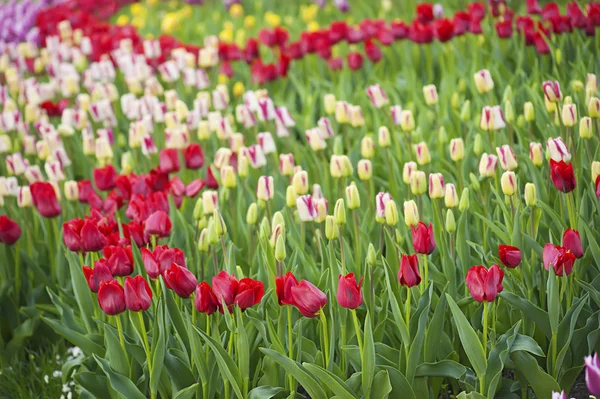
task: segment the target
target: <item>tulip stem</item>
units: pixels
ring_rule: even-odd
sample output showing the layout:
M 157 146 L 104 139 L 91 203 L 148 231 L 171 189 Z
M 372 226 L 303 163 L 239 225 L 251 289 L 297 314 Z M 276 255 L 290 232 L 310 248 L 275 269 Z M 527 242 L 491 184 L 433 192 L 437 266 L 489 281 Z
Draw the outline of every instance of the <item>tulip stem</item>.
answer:
M 330 356 L 329 349 L 329 341 L 327 324 L 327 320 L 325 315 L 323 311 L 323 309 L 321 309 L 319 313 L 320 318 L 323 332 L 324 349 L 325 353 L 325 368 L 329 370 L 329 365 L 330 361 L 329 356 Z
M 362 269 L 360 241 L 358 212 L 354 209 L 353 214 L 355 234 L 355 261 L 357 269 L 357 275 L 362 276 Z
M 351 311 L 353 318 L 356 335 L 359 348 L 360 357 L 361 361 L 361 370 L 363 367 L 363 360 L 364 354 L 363 341 L 361 335 L 360 327 L 356 311 L 357 310 L 353 309 Z
M 224 239 L 225 238 L 221 237 L 220 241 L 222 249 L 224 259 L 225 263 L 225 269 L 230 270 L 228 258 L 227 256 L 227 252 Z
M 120 317 L 120 315 L 115 315 L 117 327 L 118 330 L 120 343 L 124 352 L 126 353 L 125 345 L 124 340 L 123 329 Z
M 288 324 L 288 354 L 289 358 L 293 360 L 293 335 L 292 314 L 292 310 L 291 306 L 287 306 Z M 290 373 L 288 376 L 290 388 L 290 392 L 293 394 L 295 392 L 294 385 L 294 378 Z
M 20 250 L 20 240 L 17 240 L 15 246 L 15 284 L 16 302 L 15 302 L 18 306 L 19 302 L 20 293 L 21 285 L 21 273 Z
M 423 293 L 426 287 L 429 283 L 429 272 L 428 259 L 428 255 L 424 253 L 423 257 L 424 269 L 424 284 L 420 284 L 420 288 L 422 294 Z
M 301 222 L 301 247 L 304 252 L 305 245 L 306 235 L 306 229 L 305 222 Z
M 148 367 L 148 372 L 151 377 L 152 373 L 152 363 L 151 359 L 152 355 L 144 320 L 142 312 L 135 312 L 138 314 L 139 322 L 141 327 L 144 346 L 145 351 L 146 351 Z M 150 384 L 151 395 L 152 399 L 156 397 L 156 392 L 152 388 L 152 384 Z
M 343 237 L 341 233 L 339 237 L 340 248 L 341 258 L 342 270 L 342 274 L 345 275 L 346 275 L 346 266 L 344 250 L 343 239 Z
M 574 202 L 573 194 L 571 193 L 567 193 L 566 195 L 566 199 L 568 214 L 569 216 L 570 226 L 572 229 L 577 230 L 577 225 L 576 206 Z
M 487 352 L 488 326 L 488 322 L 489 304 L 486 300 L 483 303 L 483 342 L 484 358 L 487 359 Z M 480 393 L 483 394 L 485 387 L 485 375 L 481 375 L 483 376 L 479 376 L 480 384 Z

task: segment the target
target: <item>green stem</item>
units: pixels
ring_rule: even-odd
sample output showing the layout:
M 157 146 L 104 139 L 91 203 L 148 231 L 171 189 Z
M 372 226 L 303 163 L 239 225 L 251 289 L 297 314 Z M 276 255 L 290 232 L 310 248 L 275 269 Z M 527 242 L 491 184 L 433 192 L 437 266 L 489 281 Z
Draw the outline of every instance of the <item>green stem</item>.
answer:
M 330 359 L 328 328 L 327 327 L 327 320 L 325 315 L 322 309 L 319 313 L 320 318 L 322 327 L 325 355 L 325 363 L 326 369 L 329 369 Z
M 118 330 L 120 343 L 125 354 L 126 353 L 127 353 L 125 346 L 124 339 L 122 324 L 120 319 L 120 315 L 115 315 L 117 327 Z
M 361 362 L 361 370 L 363 367 L 364 349 L 363 345 L 363 341 L 361 335 L 360 327 L 356 311 L 357 310 L 353 309 L 351 311 L 353 319 L 355 329 L 358 343 Z
M 289 358 L 293 360 L 293 335 L 292 314 L 292 310 L 291 306 L 287 306 L 288 322 L 288 354 Z M 294 384 L 294 380 L 293 375 L 289 374 L 288 377 L 291 395 L 295 394 Z
M 142 335 L 144 346 L 145 351 L 147 356 L 148 370 L 149 375 L 152 376 L 152 354 L 143 317 L 142 312 L 136 312 L 138 315 L 139 321 L 142 331 Z M 150 383 L 151 398 L 154 399 L 157 395 L 156 391 L 152 387 L 153 383 Z
M 231 387 L 230 386 L 227 380 L 225 380 L 224 383 L 224 398 L 228 399 L 231 397 L 230 392 Z M 233 345 L 233 338 L 234 334 L 230 332 L 230 335 L 228 343 L 228 348 L 227 350 L 230 357 L 232 355 Z
M 19 304 L 20 293 L 21 285 L 21 273 L 20 250 L 20 240 L 17 240 L 15 246 L 15 266 L 14 264 L 15 270 L 15 295 L 17 307 Z
M 353 213 L 354 224 L 355 236 L 355 261 L 357 269 L 357 276 L 362 276 L 361 248 L 360 244 L 359 223 L 358 214 L 357 210 L 354 210 Z
M 429 276 L 428 255 L 424 253 L 423 257 L 424 271 L 424 284 L 420 284 L 420 288 L 422 294 L 424 291 L 426 287 L 429 283 Z
M 483 342 L 484 358 L 487 359 L 487 349 L 488 321 L 489 305 L 486 300 L 483 304 Z M 484 395 L 485 385 L 485 375 L 479 376 L 480 384 L 480 393 Z
M 344 249 L 343 242 L 343 237 L 341 233 L 339 237 L 340 249 L 341 256 L 342 270 L 342 275 L 346 276 L 346 266 Z

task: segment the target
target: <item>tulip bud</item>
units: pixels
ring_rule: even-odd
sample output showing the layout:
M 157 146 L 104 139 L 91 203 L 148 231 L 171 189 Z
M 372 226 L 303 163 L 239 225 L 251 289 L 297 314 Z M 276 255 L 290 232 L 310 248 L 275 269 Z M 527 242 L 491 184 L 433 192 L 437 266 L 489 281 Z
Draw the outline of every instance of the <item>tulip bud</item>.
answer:
M 336 98 L 334 94 L 326 94 L 324 97 L 324 103 L 325 113 L 329 115 L 330 115 L 336 112 Z
M 431 199 L 436 199 L 444 197 L 444 179 L 442 173 L 430 173 L 429 176 L 429 195 Z
M 597 179 L 597 178 L 600 174 L 600 162 L 596 161 L 593 161 L 591 165 L 591 169 L 592 183 L 595 183 Z
M 335 107 L 335 115 L 336 121 L 340 124 L 344 124 L 349 122 L 350 118 L 349 111 L 350 113 L 350 106 L 348 103 L 341 101 L 337 101 Z
M 279 157 L 279 167 L 280 173 L 284 176 L 291 176 L 293 175 L 294 163 L 294 159 L 293 154 L 280 154 Z
M 469 174 L 469 180 L 470 178 L 471 185 L 474 191 L 479 192 L 480 190 L 480 186 L 478 178 L 472 173 Z
M 358 162 L 357 166 L 357 170 L 358 174 L 360 180 L 365 181 L 370 180 L 372 176 L 372 168 L 371 161 L 367 159 L 363 159 Z
M 368 249 L 367 252 L 366 261 L 368 265 L 372 266 L 375 264 L 376 260 L 376 252 L 374 247 L 372 243 L 369 243 Z
M 529 155 L 532 162 L 535 166 L 541 166 L 543 163 L 543 148 L 541 143 L 530 143 L 530 148 Z
M 411 179 L 410 183 L 411 189 L 412 194 L 416 195 L 420 195 L 425 193 L 427 189 L 426 176 L 425 172 L 416 170 L 411 175 Z
M 258 207 L 256 203 L 251 203 L 248 209 L 246 217 L 246 221 L 248 225 L 254 225 L 257 223 L 258 213 Z
M 464 143 L 462 139 L 463 138 L 456 138 L 451 140 L 450 145 L 450 156 L 452 160 L 456 162 L 462 160 L 464 157 Z
M 449 208 L 453 208 L 457 206 L 459 202 L 458 196 L 454 184 L 449 183 L 445 187 L 445 197 L 444 195 L 445 206 Z
M 515 192 L 516 186 L 516 177 L 514 172 L 509 171 L 502 173 L 501 182 L 501 187 L 504 194 L 508 196 L 512 196 Z
M 213 212 L 213 217 L 215 234 L 216 234 L 219 239 L 227 234 L 227 228 L 225 223 L 219 210 L 215 209 Z
M 479 173 L 481 177 L 491 177 L 495 176 L 498 159 L 495 155 L 484 153 L 481 158 L 479 165 Z
M 508 145 L 504 145 L 501 147 L 497 147 L 496 150 L 502 169 L 510 171 L 516 169 L 518 165 L 515 154 L 511 147 Z
M 451 106 L 453 110 L 459 110 L 460 106 L 460 96 L 458 92 L 453 92 L 451 98 Z
M 238 155 L 238 175 L 240 178 L 244 178 L 248 176 L 249 171 L 250 161 L 249 157 L 242 152 Z
M 494 82 L 492 78 L 491 74 L 488 70 L 484 69 L 485 70 L 481 70 L 474 74 L 474 79 L 476 87 L 479 93 L 483 94 L 491 91 L 494 87 Z
M 466 99 L 461 108 L 460 115 L 460 120 L 464 122 L 468 122 L 471 118 L 470 105 L 470 101 Z
M 534 107 L 532 102 L 526 102 L 524 105 L 524 113 L 525 119 L 527 122 L 531 122 L 535 120 L 535 114 Z
M 396 204 L 394 200 L 391 200 L 386 203 L 385 208 L 385 220 L 387 225 L 392 226 L 396 226 L 398 222 L 398 212 Z
M 261 176 L 258 181 L 257 188 L 257 198 L 265 202 L 273 199 L 274 195 L 274 182 L 272 176 Z
M 423 92 L 426 104 L 429 105 L 436 105 L 438 102 L 438 96 L 437 89 L 435 85 L 431 84 L 432 85 L 427 85 L 423 87 Z
M 459 209 L 462 213 L 463 212 L 469 208 L 470 204 L 469 196 L 469 192 L 468 188 L 464 188 L 462 193 L 461 196 L 459 204 Z
M 565 104 L 562 109 L 562 121 L 565 127 L 570 127 L 574 126 L 577 120 L 577 109 L 575 104 Z
M 293 175 L 292 181 L 292 185 L 294 188 L 297 195 L 304 195 L 308 193 L 309 187 L 308 179 L 308 175 L 306 171 L 300 170 Z M 340 174 L 341 177 L 341 171 Z
M 413 131 L 415 127 L 415 123 L 412 112 L 409 110 L 403 110 L 400 116 L 401 120 L 400 123 L 401 127 L 404 132 L 411 132 Z
M 339 237 L 339 228 L 336 222 L 335 221 L 335 217 L 331 215 L 327 215 L 329 216 L 326 216 L 325 225 L 325 234 L 327 239 L 331 241 Z
M 452 209 L 448 209 L 445 222 L 445 230 L 450 233 L 452 233 L 457 230 L 456 229 L 456 223 L 454 215 Z
M 313 198 L 315 202 L 316 209 L 315 213 L 314 222 L 319 223 L 321 223 L 325 221 L 327 216 L 328 208 L 328 201 L 324 198 L 316 199 L 318 198 Z
M 197 245 L 199 251 L 203 253 L 207 253 L 209 250 L 208 229 L 204 227 L 200 233 Z
M 579 134 L 582 139 L 591 139 L 592 137 L 592 119 L 589 117 L 584 117 L 580 120 L 579 129 Z
M 64 185 L 64 192 L 65 198 L 69 201 L 73 202 L 74 201 L 78 201 L 79 197 L 79 193 L 78 184 L 76 181 L 66 181 Z
M 202 120 L 198 123 L 197 136 L 200 141 L 205 141 L 209 139 L 210 137 L 211 132 L 209 122 L 205 120 Z
M 474 140 L 473 151 L 476 156 L 478 156 L 482 153 L 483 149 L 483 145 L 482 138 L 481 134 L 477 133 L 474 138 Z
M 205 215 L 210 215 L 216 209 L 218 209 L 218 197 L 216 191 L 209 190 L 202 193 L 202 208 Z
M 417 165 L 414 161 L 409 161 L 404 164 L 403 169 L 403 180 L 405 184 L 411 184 L 411 179 L 413 172 L 417 171 Z
M 544 98 L 545 106 L 548 113 L 555 113 L 557 110 L 557 106 L 555 102 L 553 102 L 549 101 L 545 96 Z
M 566 105 L 573 104 L 573 100 L 571 96 L 566 96 L 563 101 L 563 104 Z
M 414 200 L 404 201 L 404 219 L 406 226 L 416 226 L 419 222 L 420 218 L 419 217 L 419 213 L 418 208 Z
M 448 136 L 446 130 L 444 126 L 442 126 L 439 128 L 438 135 L 438 139 L 440 143 L 444 144 L 448 142 Z
M 370 136 L 365 136 L 361 141 L 361 153 L 362 157 L 369 159 L 373 157 L 375 152 L 375 144 L 373 140 Z
M 391 138 L 389 130 L 386 126 L 382 126 L 379 128 L 378 135 L 378 145 L 383 148 L 388 148 L 391 144 Z
M 360 207 L 360 195 L 356 186 L 354 183 L 353 183 L 348 186 L 347 186 L 345 191 L 346 193 L 346 200 L 348 203 L 348 209 L 352 210 L 357 209 Z
M 193 216 L 194 220 L 198 221 L 199 220 L 204 216 L 203 207 L 203 198 L 198 198 L 196 201 L 193 212 Z
M 338 225 L 344 225 L 346 222 L 346 213 L 344 200 L 340 198 L 336 202 L 334 210 L 334 214 L 335 220 Z
M 218 241 L 219 238 L 216 232 L 215 227 L 214 219 L 211 218 L 208 223 L 208 228 L 207 226 L 208 232 L 208 240 L 210 245 L 215 245 L 217 244 L 219 240 Z
M 228 165 L 227 166 L 223 166 L 220 171 L 222 184 L 226 188 L 235 188 L 237 184 L 234 167 Z
M 289 208 L 293 208 L 296 206 L 297 196 L 295 188 L 291 185 L 289 185 L 286 190 L 286 206 Z
M 342 161 L 343 163 L 341 156 L 337 155 L 332 155 L 330 162 L 330 173 L 333 178 L 341 178 L 342 176 L 342 167 L 343 169 Z
M 600 118 L 600 99 L 597 97 L 591 97 L 588 103 L 588 112 L 590 117 L 595 118 Z
M 276 226 L 281 225 L 283 229 L 284 227 L 285 229 L 285 221 L 283 215 L 280 211 L 278 211 L 273 214 L 273 215 L 271 223 L 272 230 L 274 231 Z
M 568 163 L 571 159 L 571 154 L 561 137 L 553 138 L 547 140 L 547 147 L 549 158 L 557 162 L 563 161 Z
M 17 199 L 17 204 L 19 208 L 23 208 L 30 207 L 33 205 L 31 192 L 29 186 L 20 186 L 19 189 Z
M 506 100 L 504 106 L 504 115 L 506 122 L 511 123 L 515 122 L 514 121 L 514 109 L 513 111 L 512 103 L 508 100 Z
M 532 183 L 527 183 L 525 186 L 524 194 L 525 200 L 526 205 L 531 208 L 535 208 L 537 201 L 536 186 Z
M 261 222 L 259 228 L 259 235 L 260 239 L 264 241 L 269 240 L 270 232 L 270 227 L 268 219 L 264 217 Z
M 546 81 L 542 83 L 542 88 L 546 100 L 551 103 L 555 103 L 559 101 L 562 97 L 562 95 L 558 81 Z
M 417 159 L 417 163 L 422 166 L 430 163 L 431 159 L 430 153 L 427 145 L 425 142 L 421 142 L 413 146 L 416 154 Z
M 276 261 L 281 262 L 285 260 L 286 256 L 285 239 L 283 234 L 281 234 L 277 237 L 275 247 L 275 257 Z

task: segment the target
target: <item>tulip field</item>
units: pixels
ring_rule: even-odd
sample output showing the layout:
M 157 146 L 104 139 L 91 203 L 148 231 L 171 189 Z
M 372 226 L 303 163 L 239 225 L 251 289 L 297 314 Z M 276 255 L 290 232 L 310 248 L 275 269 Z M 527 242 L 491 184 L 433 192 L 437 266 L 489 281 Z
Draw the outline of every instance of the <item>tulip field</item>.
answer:
M 8 0 L 0 9 L 0 398 L 203 399 L 333 398 L 344 399 L 541 399 L 600 398 L 600 128 L 600 1 L 449 0 L 435 4 L 393 0 Z

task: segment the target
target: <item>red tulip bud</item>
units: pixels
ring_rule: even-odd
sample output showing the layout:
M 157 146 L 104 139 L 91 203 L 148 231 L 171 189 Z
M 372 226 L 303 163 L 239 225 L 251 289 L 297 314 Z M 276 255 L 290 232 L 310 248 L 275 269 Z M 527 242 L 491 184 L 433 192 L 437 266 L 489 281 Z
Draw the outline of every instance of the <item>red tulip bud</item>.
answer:
M 126 305 L 127 309 L 134 311 L 144 311 L 148 309 L 152 302 L 152 292 L 148 283 L 141 275 L 138 275 L 133 278 L 129 277 L 126 278 L 124 286 L 124 292 Z
M 415 253 L 415 255 L 403 255 L 401 259 L 400 266 L 398 274 L 398 280 L 403 286 L 412 287 L 420 284 L 421 280 L 419 269 L 418 261 L 418 257 Z
M 180 167 L 179 154 L 177 149 L 165 148 L 160 151 L 159 157 L 160 171 L 164 173 L 170 173 L 179 171 Z
M 94 181 L 98 189 L 102 191 L 107 191 L 112 189 L 116 187 L 117 174 L 116 170 L 113 166 L 109 164 L 103 168 L 95 168 L 93 172 Z
M 107 242 L 106 238 L 98 228 L 97 220 L 89 219 L 85 220 L 81 228 L 80 241 L 80 249 L 84 252 L 94 252 L 102 250 L 106 246 Z
M 47 182 L 37 182 L 30 185 L 31 194 L 33 202 L 38 211 L 43 217 L 52 218 L 60 215 L 62 210 L 57 198 L 55 190 L 53 185 Z
M 565 193 L 570 192 L 574 190 L 576 186 L 576 182 L 572 163 L 567 164 L 563 161 L 557 162 L 551 159 L 550 162 L 550 168 L 552 181 L 555 187 L 559 190 Z
M 192 143 L 194 144 L 190 144 L 184 152 L 184 159 L 186 168 L 190 169 L 194 169 L 194 170 L 202 168 L 204 164 L 204 157 L 202 149 L 200 145 L 196 143 Z
M 276 277 L 276 291 L 279 305 L 292 305 L 291 288 L 298 284 L 296 277 L 290 272 L 288 272 L 282 277 Z
M 503 289 L 502 281 L 504 273 L 499 267 L 498 265 L 494 265 L 488 269 L 483 266 L 474 266 L 469 269 L 466 278 L 466 283 L 471 294 L 474 299 L 479 302 L 492 302 Z
M 170 233 L 172 225 L 169 217 L 167 213 L 163 210 L 159 210 L 151 214 L 145 222 L 145 226 L 144 233 L 148 235 L 155 235 L 159 237 L 167 237 Z
M 208 283 L 203 282 L 196 287 L 196 292 L 194 300 L 196 309 L 201 313 L 206 313 L 208 316 L 215 312 L 219 305 L 218 301 L 216 296 L 211 288 Z
M 129 276 L 133 271 L 134 260 L 131 246 L 122 247 L 118 246 L 111 245 L 104 247 L 103 254 L 107 261 L 107 264 L 111 271 L 113 276 Z
M 361 291 L 363 277 L 357 285 L 354 273 L 350 273 L 345 276 L 340 274 L 338 281 L 337 301 L 343 308 L 350 309 L 357 309 L 363 302 L 363 297 Z
M 0 242 L 8 245 L 12 245 L 20 238 L 21 234 L 21 228 L 17 223 L 6 216 L 1 214 L 0 219 Z
M 169 269 L 164 271 L 162 275 L 168 288 L 172 289 L 177 295 L 183 298 L 188 298 L 195 290 L 197 283 L 196 277 L 186 268 L 175 263 L 173 263 Z
M 97 294 L 101 284 L 101 283 L 106 282 L 113 280 L 112 274 L 109 268 L 104 261 L 96 261 L 93 269 L 87 266 L 83 266 L 83 272 L 91 291 Z
M 101 308 L 107 315 L 117 315 L 126 309 L 124 290 L 117 280 L 111 280 L 106 282 L 102 282 L 98 291 L 98 301 Z
M 298 285 L 291 288 L 291 295 L 294 307 L 295 305 L 303 316 L 310 318 L 317 317 L 322 308 L 326 305 L 327 300 L 327 296 L 315 286 L 311 283 L 303 279 Z
M 562 242 L 564 247 L 574 254 L 577 259 L 583 257 L 584 253 L 582 246 L 580 235 L 578 231 L 569 228 L 564 232 Z
M 499 256 L 501 261 L 506 267 L 513 268 L 517 267 L 521 263 L 522 255 L 520 249 L 516 247 L 502 244 L 501 243 L 498 247 Z
M 431 222 L 428 227 L 424 222 L 419 222 L 417 227 L 411 227 L 412 233 L 412 239 L 414 248 L 416 253 L 423 254 L 431 254 L 435 250 L 436 246 L 433 230 Z
M 220 309 L 222 307 L 222 303 L 225 302 L 225 305 L 229 307 L 234 303 L 236 293 L 238 289 L 239 282 L 233 275 L 229 275 L 226 271 L 221 271 L 217 276 L 212 277 L 212 283 L 213 291 L 217 298 Z

